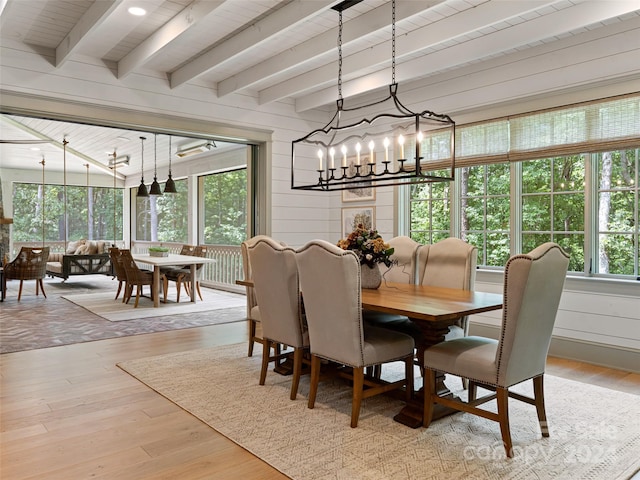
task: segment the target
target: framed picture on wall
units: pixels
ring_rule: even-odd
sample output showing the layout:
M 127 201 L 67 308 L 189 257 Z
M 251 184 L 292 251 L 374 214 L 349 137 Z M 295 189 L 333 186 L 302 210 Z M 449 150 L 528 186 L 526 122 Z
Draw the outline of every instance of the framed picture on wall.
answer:
M 369 185 L 362 184 L 362 186 L 356 184 L 356 188 L 342 191 L 342 202 L 371 201 L 375 200 L 375 189 Z M 363 176 L 370 172 L 370 158 L 373 159 L 375 173 L 375 153 L 361 153 L 360 158 L 360 172 Z M 347 175 L 350 177 L 355 175 L 357 171 L 356 166 L 357 156 L 347 157 Z
M 375 229 L 375 206 L 360 206 L 358 207 L 342 207 L 342 238 L 346 238 L 360 223 L 367 229 Z

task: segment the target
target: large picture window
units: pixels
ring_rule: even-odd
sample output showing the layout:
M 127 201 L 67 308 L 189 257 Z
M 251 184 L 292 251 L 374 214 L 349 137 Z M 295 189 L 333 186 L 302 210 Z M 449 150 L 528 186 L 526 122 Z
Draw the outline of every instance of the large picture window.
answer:
M 219 172 L 201 177 L 203 197 L 202 203 L 203 207 L 204 243 L 222 245 L 238 245 L 246 239 L 247 231 L 247 168 Z
M 177 193 L 165 194 L 161 196 L 135 197 L 136 213 L 136 240 L 141 241 L 187 243 L 188 233 L 188 183 L 186 179 L 175 181 Z M 164 191 L 164 182 L 160 187 Z

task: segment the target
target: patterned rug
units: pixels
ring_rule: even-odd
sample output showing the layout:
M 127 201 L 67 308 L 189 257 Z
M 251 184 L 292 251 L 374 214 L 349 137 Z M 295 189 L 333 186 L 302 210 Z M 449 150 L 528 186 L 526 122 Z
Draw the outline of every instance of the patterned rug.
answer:
M 21 300 L 17 302 L 17 281 L 8 282 L 8 298 L 0 304 L 0 350 L 2 354 L 134 335 L 235 322 L 246 321 L 246 304 L 243 295 L 243 306 L 226 308 L 210 311 L 142 318 L 118 322 L 111 322 L 63 298 L 63 296 L 106 293 L 113 299 L 117 286 L 117 281 L 112 281 L 110 277 L 99 275 L 90 275 L 82 277 L 73 277 L 66 282 L 49 278 L 45 279 L 45 290 L 48 298 L 35 295 L 35 282 L 25 282 Z M 133 311 L 133 303 L 127 306 Z
M 246 358 L 246 344 L 239 344 L 126 361 L 119 367 L 294 480 L 431 480 L 456 478 L 479 479 L 629 479 L 640 467 L 640 402 L 638 396 L 546 375 L 546 403 L 551 437 L 541 438 L 534 407 L 510 399 L 510 418 L 515 457 L 506 460 L 497 423 L 473 415 L 460 413 L 436 421 L 428 428 L 411 429 L 392 421 L 404 403 L 383 395 L 364 400 L 358 428 L 350 428 L 351 389 L 339 380 L 321 382 L 315 408 L 307 409 L 308 376 L 303 376 L 297 400 L 289 400 L 290 378 L 269 372 L 265 386 L 258 386 L 260 354 Z M 403 367 L 383 369 L 383 377 L 392 378 Z M 460 379 L 453 377 L 448 384 L 451 389 L 460 389 Z M 529 394 L 528 384 L 519 391 Z

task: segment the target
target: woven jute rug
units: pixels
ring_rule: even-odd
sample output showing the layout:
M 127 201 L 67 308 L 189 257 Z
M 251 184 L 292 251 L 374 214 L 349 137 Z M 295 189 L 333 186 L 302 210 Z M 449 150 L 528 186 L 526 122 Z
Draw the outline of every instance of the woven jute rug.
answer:
M 429 428 L 410 429 L 393 421 L 393 416 L 402 408 L 403 402 L 384 395 L 364 400 L 358 427 L 350 429 L 351 389 L 342 380 L 321 381 L 315 408 L 307 409 L 308 377 L 303 376 L 297 400 L 289 400 L 290 378 L 270 371 L 265 386 L 259 386 L 260 347 L 251 359 L 246 356 L 246 343 L 127 361 L 119 367 L 294 480 L 399 480 L 464 478 L 469 479 L 628 479 L 640 468 L 640 397 L 547 375 L 545 381 L 547 414 L 550 427 L 550 438 L 541 438 L 534 407 L 510 399 L 510 419 L 515 455 L 514 459 L 506 459 L 497 423 L 473 415 L 460 413 L 433 422 Z M 383 370 L 383 377 L 392 378 L 403 366 L 396 364 Z M 460 379 L 453 377 L 446 380 L 452 389 L 461 389 Z M 521 392 L 530 393 L 529 385 L 523 386 Z

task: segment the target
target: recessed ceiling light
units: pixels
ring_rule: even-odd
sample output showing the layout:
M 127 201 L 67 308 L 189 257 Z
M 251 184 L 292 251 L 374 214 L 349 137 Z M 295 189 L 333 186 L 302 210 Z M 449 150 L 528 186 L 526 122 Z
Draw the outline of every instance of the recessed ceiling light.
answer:
M 140 7 L 130 7 L 128 10 L 129 13 L 136 16 L 142 16 L 146 15 L 146 10 Z

